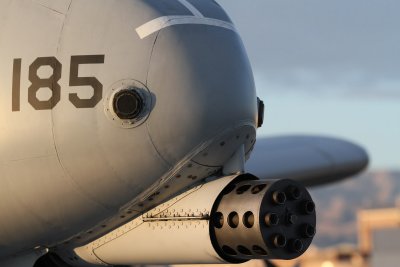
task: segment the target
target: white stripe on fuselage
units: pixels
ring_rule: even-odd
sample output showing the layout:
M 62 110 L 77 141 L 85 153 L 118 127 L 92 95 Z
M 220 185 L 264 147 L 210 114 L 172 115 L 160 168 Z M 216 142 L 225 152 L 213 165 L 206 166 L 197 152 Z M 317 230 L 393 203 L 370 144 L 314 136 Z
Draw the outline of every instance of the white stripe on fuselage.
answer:
M 143 39 L 150 35 L 163 29 L 171 26 L 178 25 L 190 24 L 197 25 L 205 25 L 219 27 L 227 29 L 236 32 L 236 29 L 232 23 L 225 21 L 217 19 L 209 18 L 204 17 L 202 13 L 190 3 L 186 0 L 176 0 L 188 9 L 194 16 L 181 15 L 171 16 L 165 16 L 154 19 L 136 28 L 136 31 L 140 38 Z
M 229 30 L 236 31 L 235 27 L 232 23 L 216 19 L 208 18 L 201 18 L 193 16 L 163 16 L 165 17 L 160 17 L 144 24 L 137 28 L 136 27 L 136 31 L 140 38 L 143 39 L 152 34 L 164 28 L 169 27 L 174 25 L 193 24 L 202 25 L 206 25 L 224 28 Z
M 195 7 L 189 2 L 186 0 L 178 0 L 181 4 L 187 8 L 194 16 L 203 18 L 204 17 L 202 13 Z

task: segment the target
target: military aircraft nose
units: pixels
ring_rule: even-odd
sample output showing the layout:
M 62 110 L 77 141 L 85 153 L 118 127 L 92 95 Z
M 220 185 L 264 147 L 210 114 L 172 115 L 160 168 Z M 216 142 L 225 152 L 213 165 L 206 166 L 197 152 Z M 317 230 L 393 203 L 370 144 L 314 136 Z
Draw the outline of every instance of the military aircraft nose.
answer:
M 245 125 L 255 128 L 257 116 L 257 101 L 252 71 L 244 48 L 240 38 L 234 30 L 208 25 L 186 24 L 173 26 L 164 29 L 159 32 L 152 54 L 147 83 L 150 90 L 154 93 L 156 102 L 148 123 L 149 131 L 154 144 L 164 159 L 171 164 L 174 164 L 188 153 L 192 149 L 213 138 L 224 131 Z

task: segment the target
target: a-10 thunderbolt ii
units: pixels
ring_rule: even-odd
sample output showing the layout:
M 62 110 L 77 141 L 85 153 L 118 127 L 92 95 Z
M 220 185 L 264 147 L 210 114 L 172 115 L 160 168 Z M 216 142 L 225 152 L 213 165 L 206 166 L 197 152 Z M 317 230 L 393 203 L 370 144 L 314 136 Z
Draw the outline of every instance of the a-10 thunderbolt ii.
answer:
M 253 259 L 290 259 L 301 255 L 311 243 L 316 229 L 315 205 L 305 187 L 296 181 L 260 179 L 246 172 L 253 169 L 268 178 L 321 179 L 343 177 L 364 168 L 367 159 L 363 150 L 354 145 L 331 139 L 305 137 L 271 138 L 261 142 L 262 151 L 252 156 L 257 163 L 246 171 L 244 162 L 249 158 L 256 141 L 256 129 L 263 121 L 263 104 L 257 97 L 251 68 L 238 32 L 222 8 L 213 0 L 1 0 L 0 5 L 0 267 L 93 266 L 182 263 L 238 263 Z

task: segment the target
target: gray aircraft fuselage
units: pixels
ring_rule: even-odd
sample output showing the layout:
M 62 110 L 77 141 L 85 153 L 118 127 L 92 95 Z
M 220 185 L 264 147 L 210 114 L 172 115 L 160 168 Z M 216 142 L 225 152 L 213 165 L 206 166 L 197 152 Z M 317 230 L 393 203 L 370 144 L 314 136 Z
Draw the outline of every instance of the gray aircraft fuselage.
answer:
M 40 246 L 45 247 L 67 242 L 85 242 L 98 237 L 189 186 L 219 171 L 237 149 L 244 144 L 245 153 L 249 153 L 255 141 L 257 118 L 257 100 L 251 68 L 243 44 L 228 16 L 215 1 L 147 0 L 1 0 L 0 5 L 0 248 L 0 258 Z M 135 87 L 143 99 L 142 108 L 137 118 L 121 119 L 113 108 L 113 99 L 119 91 Z

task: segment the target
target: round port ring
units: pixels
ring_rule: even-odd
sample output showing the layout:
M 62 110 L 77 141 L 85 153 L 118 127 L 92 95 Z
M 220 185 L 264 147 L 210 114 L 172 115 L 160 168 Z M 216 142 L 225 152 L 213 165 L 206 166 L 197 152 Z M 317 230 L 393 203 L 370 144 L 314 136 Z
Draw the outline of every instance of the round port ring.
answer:
M 140 126 L 148 117 L 152 109 L 153 102 L 151 93 L 145 85 L 135 80 L 122 80 L 113 84 L 104 102 L 104 111 L 109 120 L 117 126 L 123 128 L 134 128 Z
M 113 102 L 113 110 L 120 119 L 125 120 L 133 120 L 137 118 L 140 114 L 143 109 L 143 100 L 140 94 L 136 88 L 130 88 L 123 90 L 121 90 L 114 95 Z

